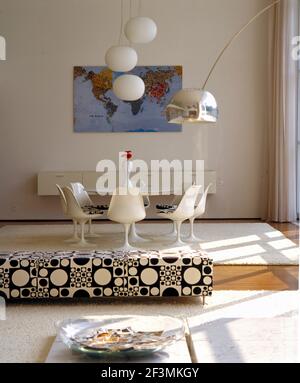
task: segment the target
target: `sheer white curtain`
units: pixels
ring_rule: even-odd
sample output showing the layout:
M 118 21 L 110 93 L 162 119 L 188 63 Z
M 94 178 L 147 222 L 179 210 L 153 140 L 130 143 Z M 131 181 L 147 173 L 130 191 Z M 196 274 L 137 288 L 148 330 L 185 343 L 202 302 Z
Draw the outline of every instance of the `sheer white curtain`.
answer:
M 269 114 L 265 149 L 266 151 L 266 169 L 264 183 L 264 205 L 263 218 L 268 221 L 287 222 L 296 221 L 297 215 L 296 159 L 297 117 L 297 62 L 292 59 L 292 38 L 298 34 L 298 0 L 282 0 L 280 4 L 275 7 L 270 28 L 269 71 L 269 103 L 268 108 Z

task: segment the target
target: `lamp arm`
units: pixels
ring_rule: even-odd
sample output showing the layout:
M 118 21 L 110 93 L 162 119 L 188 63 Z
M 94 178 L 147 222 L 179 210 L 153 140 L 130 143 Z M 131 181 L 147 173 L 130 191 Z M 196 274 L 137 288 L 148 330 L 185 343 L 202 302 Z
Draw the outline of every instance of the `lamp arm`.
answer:
M 281 2 L 281 0 L 276 0 L 276 1 L 266 7 L 260 11 L 253 17 L 236 33 L 232 37 L 221 51 L 213 65 L 203 85 L 202 89 L 204 90 L 215 68 L 225 52 L 238 36 L 251 24 L 264 13 L 273 7 Z

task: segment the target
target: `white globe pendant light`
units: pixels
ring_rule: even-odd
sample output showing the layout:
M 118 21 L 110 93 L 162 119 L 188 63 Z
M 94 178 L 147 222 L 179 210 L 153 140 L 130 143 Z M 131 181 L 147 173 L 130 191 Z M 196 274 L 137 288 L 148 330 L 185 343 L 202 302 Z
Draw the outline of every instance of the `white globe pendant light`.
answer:
M 125 34 L 128 40 L 133 43 L 148 43 L 152 41 L 156 37 L 157 31 L 157 27 L 155 23 L 151 18 L 138 16 L 130 19 L 127 23 L 125 27 Z
M 113 91 L 116 96 L 120 99 L 124 101 L 135 101 L 139 99 L 144 95 L 145 89 L 145 85 L 143 80 L 139 77 L 135 75 L 127 74 L 119 76 L 114 82 L 113 85 Z
M 114 46 L 110 47 L 106 53 L 105 58 L 105 62 L 108 67 L 113 71 L 120 72 L 127 72 L 133 69 L 137 65 L 138 57 L 136 51 L 132 48 L 128 46 L 124 46 L 118 45 L 120 46 Z

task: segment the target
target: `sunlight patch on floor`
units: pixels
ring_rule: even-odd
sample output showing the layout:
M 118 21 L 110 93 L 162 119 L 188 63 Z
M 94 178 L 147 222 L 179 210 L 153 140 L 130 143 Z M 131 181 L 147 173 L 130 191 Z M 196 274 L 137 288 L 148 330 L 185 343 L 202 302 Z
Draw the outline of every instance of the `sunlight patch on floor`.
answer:
M 210 256 L 224 257 L 225 255 L 229 259 L 232 257 L 237 257 L 254 256 L 260 254 L 266 253 L 266 251 L 262 246 L 258 245 L 248 245 L 250 246 L 245 246 L 241 247 L 233 248 L 226 249 L 212 252 L 209 253 Z M 220 258 L 215 258 L 218 259 Z
M 300 250 L 299 247 L 293 247 L 295 248 L 285 249 L 287 250 L 282 250 L 280 253 L 283 255 L 288 257 L 293 256 L 298 256 L 299 258 L 300 254 Z
M 291 248 L 293 248 L 297 246 L 288 239 L 282 239 L 280 240 L 279 240 L 268 242 L 268 246 L 269 245 L 274 248 L 274 249 L 279 250 Z
M 278 231 L 271 231 L 273 232 L 268 232 L 264 233 L 264 235 L 270 238 L 273 238 L 284 237 L 282 233 Z
M 260 240 L 260 237 L 256 235 L 249 235 L 251 236 L 246 236 L 221 240 L 202 243 L 201 244 L 201 249 L 206 250 L 228 246 L 232 246 L 241 244 L 246 243 L 258 241 Z

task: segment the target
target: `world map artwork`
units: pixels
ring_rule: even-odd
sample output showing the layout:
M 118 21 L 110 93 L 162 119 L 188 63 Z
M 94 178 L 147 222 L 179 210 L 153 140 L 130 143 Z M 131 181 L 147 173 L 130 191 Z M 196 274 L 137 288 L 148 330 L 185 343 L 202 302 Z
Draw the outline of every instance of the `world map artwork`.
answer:
M 112 90 L 112 86 L 114 79 L 123 74 L 121 73 L 113 72 L 105 66 L 78 66 L 74 68 L 74 132 L 177 132 L 182 130 L 182 125 L 168 124 L 165 114 L 165 108 L 175 92 L 182 89 L 182 66 L 140 66 L 136 67 L 129 73 L 137 75 L 141 77 L 145 84 L 145 93 L 143 97 L 136 101 L 122 101 L 115 96 Z

